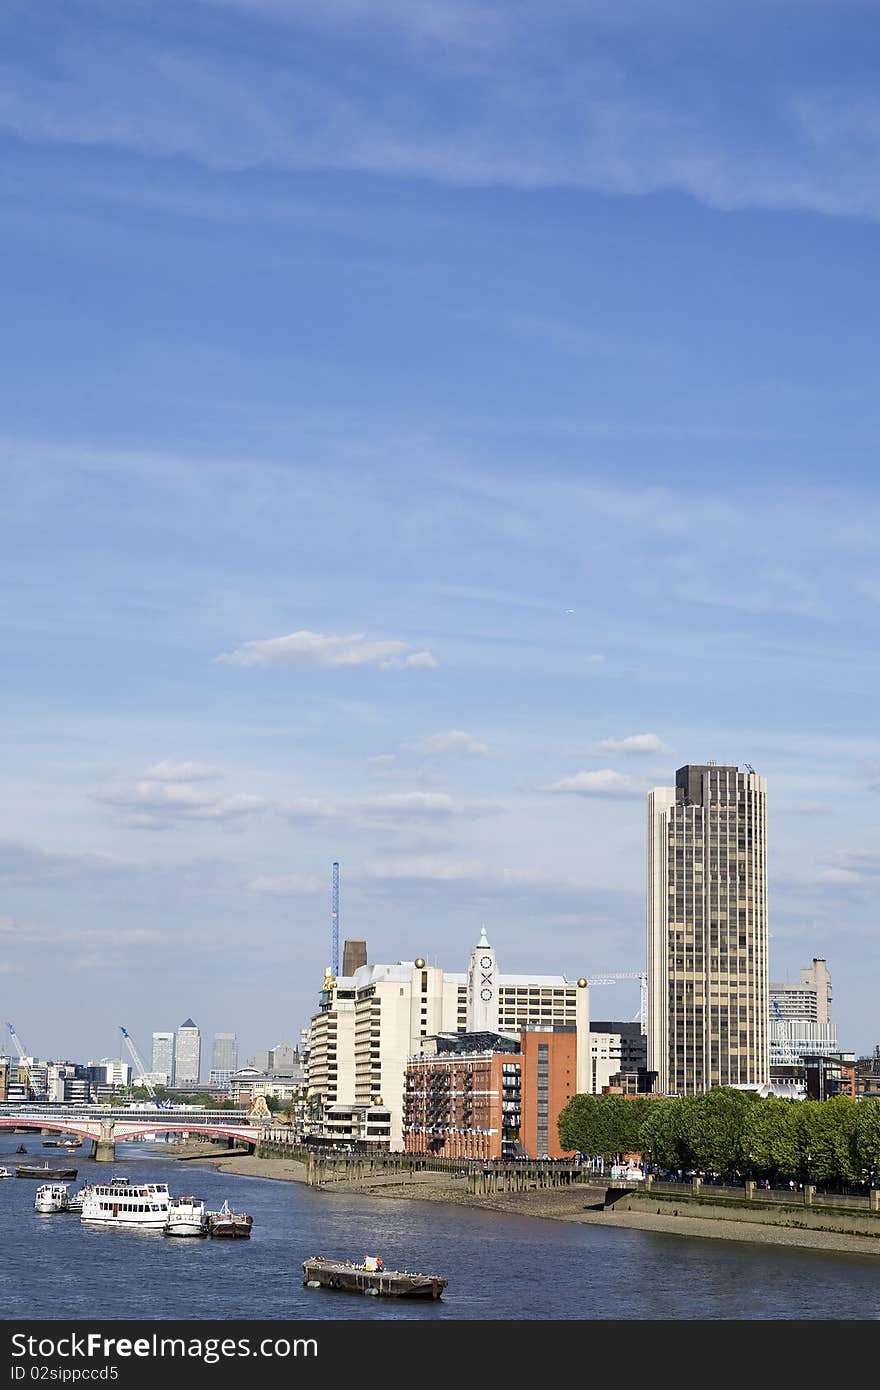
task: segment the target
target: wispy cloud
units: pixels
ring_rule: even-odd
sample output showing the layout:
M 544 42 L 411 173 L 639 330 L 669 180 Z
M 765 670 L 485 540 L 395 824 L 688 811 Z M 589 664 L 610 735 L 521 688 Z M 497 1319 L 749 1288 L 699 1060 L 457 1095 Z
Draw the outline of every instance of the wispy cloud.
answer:
M 463 754 L 483 757 L 489 755 L 491 750 L 487 743 L 466 731 L 455 729 L 408 741 L 406 746 L 420 752 L 431 754 Z
M 306 798 L 291 802 L 280 803 L 277 808 L 281 814 L 295 820 L 319 822 L 323 820 L 349 820 L 363 822 L 400 823 L 481 817 L 497 814 L 501 808 L 491 803 L 461 801 L 444 792 L 409 791 L 389 794 L 365 800 L 330 800 L 314 798 Z
M 590 771 L 581 771 L 549 785 L 544 790 L 553 793 L 573 794 L 585 797 L 636 797 L 643 794 L 644 788 L 628 776 L 609 768 Z
M 496 42 L 509 29 L 509 7 L 488 4 L 483 0 L 399 0 L 323 0 L 319 6 L 304 0 L 199 0 L 199 4 L 239 10 L 289 23 L 325 28 L 345 26 L 367 26 L 372 30 L 378 25 L 386 25 L 418 40 L 470 46 L 492 40 Z
M 216 822 L 237 821 L 268 810 L 271 804 L 263 797 L 241 793 L 226 795 L 211 794 L 189 782 L 178 782 L 145 778 L 130 785 L 100 789 L 96 795 L 97 801 L 122 813 L 125 823 L 135 828 L 162 829 L 173 825 L 199 821 Z
M 843 849 L 836 851 L 831 857 L 831 863 L 817 873 L 818 882 L 830 884 L 860 884 L 877 878 L 880 873 L 880 849 Z
M 834 91 L 796 64 L 782 78 L 776 65 L 753 68 L 755 101 L 743 107 L 738 84 L 722 61 L 712 65 L 711 97 L 703 63 L 694 62 L 692 25 L 675 25 L 657 6 L 640 8 L 638 26 L 603 22 L 603 6 L 591 5 L 577 17 L 567 3 L 542 9 L 539 41 L 519 7 L 359 0 L 307 7 L 278 0 L 224 0 L 226 9 L 238 9 L 250 43 L 231 60 L 193 35 L 140 32 L 136 44 L 123 31 L 104 34 L 99 45 L 75 21 L 66 24 L 52 63 L 37 74 L 9 61 L 0 100 L 0 126 L 24 139 L 125 149 L 153 156 L 187 157 L 213 169 L 344 170 L 470 186 L 587 189 L 620 196 L 677 190 L 721 210 L 759 206 L 880 217 L 880 194 L 870 172 L 880 162 L 880 106 L 868 83 Z M 384 61 L 397 67 L 380 105 L 349 55 L 348 43 L 379 22 L 391 34 Z M 327 40 L 343 47 L 336 60 L 318 64 L 296 26 L 333 28 Z M 655 50 L 660 38 L 677 81 L 658 81 Z M 421 119 L 411 119 L 416 99 Z
M 80 854 L 63 854 L 44 850 L 9 840 L 0 840 L 0 882 L 35 884 L 65 883 L 75 879 L 106 878 L 111 875 L 124 875 L 135 871 L 132 866 L 109 855 L 96 853 Z
M 500 887 L 541 888 L 555 892 L 573 889 L 583 889 L 585 885 L 566 878 L 553 878 L 540 871 L 521 867 L 511 868 L 490 864 L 473 859 L 436 854 L 379 857 L 368 862 L 366 869 L 368 877 L 379 879 L 466 883 L 484 887 Z
M 214 659 L 223 664 L 246 667 L 315 669 L 375 666 L 381 669 L 430 669 L 438 666 L 435 657 L 428 651 L 413 652 L 410 645 L 400 640 L 370 640 L 364 634 L 326 635 L 304 629 L 283 636 L 247 641 L 230 653 L 221 654 Z
M 251 890 L 260 893 L 281 896 L 311 895 L 327 887 L 316 875 L 306 875 L 289 874 L 276 876 L 266 875 L 259 875 L 249 883 Z
M 145 779 L 162 782 L 190 782 L 216 779 L 224 776 L 220 770 L 211 766 L 195 762 L 179 762 L 165 760 L 146 769 L 143 774 Z
M 666 746 L 655 733 L 642 733 L 619 738 L 605 738 L 597 742 L 596 748 L 604 752 L 622 753 L 626 754 L 651 753 L 667 751 Z

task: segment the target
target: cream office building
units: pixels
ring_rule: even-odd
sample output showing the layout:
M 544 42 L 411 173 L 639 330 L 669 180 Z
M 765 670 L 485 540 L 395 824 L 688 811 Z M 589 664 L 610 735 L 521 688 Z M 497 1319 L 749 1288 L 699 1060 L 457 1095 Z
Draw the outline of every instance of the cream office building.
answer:
M 318 1010 L 310 1022 L 307 1062 L 307 1092 L 314 1114 L 321 1114 L 320 1129 L 329 1139 L 334 1132 L 333 1107 L 340 1116 L 356 1106 L 363 1112 L 362 1135 L 371 1124 L 370 1110 L 389 1111 L 388 1140 L 392 1150 L 402 1150 L 404 1079 L 408 1059 L 432 1051 L 434 1034 L 459 1032 L 517 1033 L 523 1030 L 565 1028 L 577 1031 L 577 1089 L 587 1091 L 590 1079 L 589 991 L 586 978 L 573 982 L 560 975 L 505 975 L 498 972 L 495 950 L 484 934 L 472 950 L 466 974 L 451 974 L 419 957 L 391 965 L 362 965 L 350 977 L 325 975 Z
M 648 793 L 647 933 L 648 967 L 648 1067 L 658 1073 L 656 1090 L 666 1094 L 696 1094 L 718 1085 L 762 1085 L 769 1082 L 768 961 L 766 779 L 750 770 L 710 763 L 679 768 L 674 787 L 658 787 Z

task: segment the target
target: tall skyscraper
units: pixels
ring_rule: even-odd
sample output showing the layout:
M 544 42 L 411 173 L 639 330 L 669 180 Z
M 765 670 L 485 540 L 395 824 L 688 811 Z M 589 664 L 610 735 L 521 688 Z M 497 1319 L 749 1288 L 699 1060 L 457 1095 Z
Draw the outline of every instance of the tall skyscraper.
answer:
M 237 1037 L 235 1033 L 215 1033 L 213 1039 L 211 1071 L 234 1072 L 238 1066 L 238 1056 Z
M 660 787 L 648 792 L 648 1069 L 658 1072 L 657 1091 L 669 1094 L 696 1094 L 718 1085 L 757 1085 L 769 1082 L 767 861 L 766 856 L 766 778 L 751 771 L 712 763 L 679 768 L 674 788 Z
M 173 1032 L 152 1032 L 152 1057 L 151 1072 L 166 1074 L 168 1081 L 168 1085 L 173 1085 L 175 1079 L 174 1072 L 174 1052 L 175 1036 Z
M 175 1060 L 175 1085 L 181 1085 L 198 1083 L 200 1076 L 200 1031 L 190 1017 L 178 1029 L 176 1035 Z

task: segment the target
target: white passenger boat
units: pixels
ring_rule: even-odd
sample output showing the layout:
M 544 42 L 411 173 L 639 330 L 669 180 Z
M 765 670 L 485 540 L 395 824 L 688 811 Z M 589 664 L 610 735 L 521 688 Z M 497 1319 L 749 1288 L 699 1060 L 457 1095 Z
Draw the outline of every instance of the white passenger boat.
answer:
M 207 1212 L 204 1200 L 193 1196 L 171 1197 L 167 1219 L 164 1227 L 165 1235 L 182 1237 L 193 1236 L 199 1237 L 208 1235 L 208 1223 Z
M 170 1201 L 168 1186 L 163 1183 L 132 1183 L 126 1178 L 116 1177 L 105 1183 L 95 1183 L 84 1191 L 81 1220 L 86 1223 L 162 1230 L 168 1218 Z
M 11 1170 L 5 1167 L 0 1167 L 0 1179 L 5 1178 L 11 1178 L 14 1176 Z
M 63 1183 L 47 1183 L 40 1186 L 36 1192 L 34 1202 L 34 1211 L 45 1214 L 64 1212 L 69 1209 L 69 1197 L 67 1185 Z

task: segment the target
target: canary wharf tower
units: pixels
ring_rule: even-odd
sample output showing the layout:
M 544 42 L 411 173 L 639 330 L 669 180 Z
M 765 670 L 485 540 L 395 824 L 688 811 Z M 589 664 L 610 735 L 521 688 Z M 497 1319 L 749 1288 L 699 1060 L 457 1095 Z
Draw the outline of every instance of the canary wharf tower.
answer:
M 766 778 L 751 771 L 709 763 L 682 767 L 676 772 L 675 787 L 658 787 L 648 793 L 648 1068 L 657 1072 L 657 1091 L 668 1094 L 696 1094 L 718 1085 L 762 1084 L 769 1080 L 767 863 L 766 858 Z

